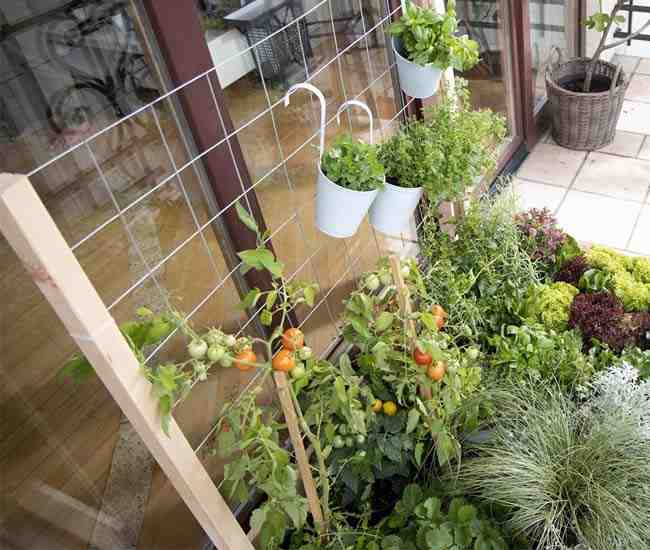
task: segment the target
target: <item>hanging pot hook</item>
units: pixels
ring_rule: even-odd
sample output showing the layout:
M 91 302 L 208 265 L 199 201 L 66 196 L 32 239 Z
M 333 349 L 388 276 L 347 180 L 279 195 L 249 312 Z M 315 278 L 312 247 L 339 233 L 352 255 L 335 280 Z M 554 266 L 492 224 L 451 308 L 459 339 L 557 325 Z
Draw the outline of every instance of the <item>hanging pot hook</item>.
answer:
M 340 125 L 340 114 L 347 108 L 351 106 L 355 106 L 359 107 L 365 111 L 368 115 L 370 124 L 370 144 L 372 145 L 374 141 L 374 134 L 373 130 L 374 126 L 374 118 L 372 112 L 366 104 L 360 101 L 356 100 L 349 100 L 341 104 L 336 114 L 336 119 L 338 124 Z
M 319 159 L 321 159 L 324 152 L 326 120 L 326 103 L 324 95 L 318 88 L 311 84 L 303 82 L 291 86 L 287 92 L 283 99 L 284 105 L 286 108 L 290 102 L 290 96 L 299 89 L 305 89 L 313 93 L 318 97 L 320 104 L 320 134 L 319 155 Z

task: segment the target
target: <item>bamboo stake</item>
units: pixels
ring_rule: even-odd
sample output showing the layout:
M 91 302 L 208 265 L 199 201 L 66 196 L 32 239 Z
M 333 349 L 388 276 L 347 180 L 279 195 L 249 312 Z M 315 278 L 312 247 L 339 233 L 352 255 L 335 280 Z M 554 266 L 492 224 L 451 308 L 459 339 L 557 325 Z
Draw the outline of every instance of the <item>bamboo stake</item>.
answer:
M 20 259 L 24 266 L 82 351 L 92 364 L 95 371 L 151 452 L 172 484 L 215 545 L 224 550 L 255 550 L 175 421 L 170 422 L 169 437 L 162 432 L 157 402 L 151 392 L 151 385 L 141 373 L 139 362 L 128 345 L 106 307 L 26 176 L 0 173 L 0 230 Z
M 410 351 L 414 351 L 415 342 L 417 335 L 415 323 L 412 317 L 412 304 L 410 298 L 410 291 L 404 281 L 401 271 L 401 265 L 399 257 L 395 255 L 391 255 L 389 259 L 393 278 L 396 285 L 397 292 L 401 313 L 405 321 L 405 328 L 409 342 L 409 347 Z M 432 393 L 430 389 L 423 386 L 419 386 L 420 396 L 424 399 L 429 401 L 432 397 Z
M 311 468 L 302 437 L 297 415 L 291 394 L 289 384 L 286 373 L 282 372 L 276 371 L 274 377 L 278 394 L 291 440 L 294 450 L 298 467 L 307 499 L 309 508 L 313 518 L 317 530 L 322 533 L 324 523 L 322 510 Z

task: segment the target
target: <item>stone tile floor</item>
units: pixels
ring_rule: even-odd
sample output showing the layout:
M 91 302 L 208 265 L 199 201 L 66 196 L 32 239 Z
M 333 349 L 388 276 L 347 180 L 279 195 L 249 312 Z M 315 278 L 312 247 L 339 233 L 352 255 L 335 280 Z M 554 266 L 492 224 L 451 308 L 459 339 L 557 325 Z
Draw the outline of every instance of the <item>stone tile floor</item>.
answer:
M 582 242 L 606 245 L 633 254 L 650 255 L 650 59 L 627 56 L 617 56 L 632 76 L 614 143 L 598 151 L 588 152 L 574 151 L 557 146 L 550 136 L 540 142 L 526 159 L 517 173 L 517 184 L 524 208 L 546 207 L 553 211 L 562 227 Z

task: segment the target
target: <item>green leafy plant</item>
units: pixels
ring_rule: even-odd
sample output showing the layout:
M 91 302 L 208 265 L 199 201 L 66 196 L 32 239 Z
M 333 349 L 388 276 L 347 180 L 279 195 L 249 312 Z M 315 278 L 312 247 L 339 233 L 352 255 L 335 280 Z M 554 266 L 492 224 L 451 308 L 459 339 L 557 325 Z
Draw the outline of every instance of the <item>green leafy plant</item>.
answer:
M 431 176 L 430 175 L 439 159 L 436 149 L 430 146 L 434 138 L 433 129 L 424 121 L 412 119 L 403 125 L 400 130 L 379 146 L 379 159 L 385 167 L 387 180 L 391 183 L 400 187 L 409 188 L 414 188 L 426 185 Z
M 427 262 L 423 277 L 426 295 L 422 298 L 441 305 L 450 313 L 445 330 L 458 342 L 485 343 L 490 335 L 500 333 L 502 324 L 517 324 L 520 320 L 527 290 L 531 285 L 540 283 L 534 262 L 523 247 L 514 217 L 518 207 L 518 197 L 507 188 L 495 197 L 471 201 L 465 217 L 456 221 L 456 238 L 451 238 L 437 227 L 431 219 L 424 223 L 420 243 L 423 255 Z
M 650 311 L 650 259 L 641 257 L 629 257 L 603 246 L 593 246 L 585 251 L 585 257 L 590 267 L 601 271 L 605 277 L 602 284 L 607 286 L 622 302 L 627 311 Z
M 455 7 L 455 1 L 449 1 L 446 13 L 438 14 L 434 9 L 421 7 L 408 2 L 401 18 L 389 26 L 389 32 L 399 40 L 405 57 L 417 64 L 425 66 L 432 65 L 442 69 L 452 67 L 460 71 L 471 69 L 479 61 L 479 47 L 477 43 L 466 36 L 456 36 L 457 26 Z
M 136 312 L 136 319 L 121 324 L 119 328 L 128 344 L 136 355 L 141 359 L 145 349 L 158 343 L 169 335 L 179 323 L 182 318 L 176 312 L 156 314 L 146 307 L 140 307 Z M 71 381 L 76 384 L 82 383 L 95 375 L 94 369 L 86 357 L 81 354 L 75 354 L 67 361 L 59 371 L 56 377 L 62 382 Z
M 582 339 L 576 331 L 569 331 L 560 333 L 537 326 L 517 326 L 512 325 L 502 327 L 502 333 L 489 338 L 495 350 L 490 361 L 492 366 L 498 369 L 497 377 L 515 381 L 546 380 L 556 381 L 565 388 L 574 388 L 588 379 L 593 372 L 593 368 L 588 359 L 582 352 Z
M 356 191 L 369 191 L 382 188 L 385 181 L 384 167 L 378 159 L 376 147 L 356 139 L 349 135 L 344 135 L 337 138 L 329 149 L 323 156 L 321 163 L 323 172 L 330 180 L 344 188 Z
M 528 291 L 525 307 L 525 316 L 528 323 L 541 323 L 546 329 L 561 332 L 567 330 L 567 325 L 569 318 L 570 308 L 574 298 L 579 293 L 578 289 L 567 283 L 560 282 L 550 284 L 538 285 L 531 286 Z
M 210 453 L 230 461 L 224 467 L 223 481 L 219 485 L 226 499 L 233 504 L 240 504 L 249 501 L 251 490 L 262 490 L 267 497 L 265 502 L 251 514 L 251 528 L 259 532 L 260 542 L 263 548 L 277 548 L 284 538 L 286 530 L 290 527 L 300 529 L 305 525 L 308 510 L 306 498 L 298 493 L 298 475 L 289 450 L 283 446 L 280 437 L 284 426 L 276 421 L 274 411 L 265 411 L 255 402 L 262 387 L 258 385 L 254 390 L 247 392 L 235 403 L 226 403 L 219 421 Z
M 409 485 L 405 489 L 392 514 L 388 517 L 380 528 L 384 534 L 381 548 L 400 550 L 408 549 L 419 550 L 481 550 L 485 549 L 498 550 L 508 550 L 509 546 L 499 529 L 474 506 L 462 498 L 454 498 L 447 502 L 429 491 L 424 490 L 418 485 Z
M 443 93 L 440 101 L 425 110 L 425 118 L 431 130 L 429 141 L 426 146 L 435 162 L 432 163 L 431 172 L 422 184 L 430 201 L 434 204 L 442 200 L 454 200 L 462 197 L 466 189 L 475 183 L 476 179 L 482 177 L 494 168 L 499 154 L 499 147 L 507 134 L 507 125 L 503 116 L 488 109 L 473 109 L 471 102 L 471 95 L 466 81 L 456 77 L 455 82 L 455 92 Z
M 585 19 L 584 23 L 587 29 L 594 30 L 601 33 L 601 37 L 588 68 L 583 88 L 583 92 L 589 92 L 591 88 L 591 83 L 594 70 L 597 62 L 605 51 L 624 44 L 628 41 L 637 36 L 650 26 L 650 21 L 647 21 L 623 39 L 608 41 L 612 33 L 610 32 L 614 26 L 625 22 L 625 17 L 618 13 L 625 8 L 626 0 L 615 0 L 615 1 L 609 12 L 604 12 L 603 0 L 598 0 L 598 11 Z
M 588 408 L 576 402 L 552 384 L 544 387 L 521 387 L 493 389 L 491 393 L 497 413 L 493 419 L 491 435 L 487 441 L 476 444 L 473 449 L 477 456 L 464 461 L 458 476 L 459 489 L 505 511 L 506 524 L 512 531 L 527 534 L 534 548 L 566 548 L 582 545 L 593 550 L 610 550 L 615 548 L 646 549 L 650 543 L 650 493 L 646 490 L 650 485 L 650 438 L 640 432 L 636 415 L 627 414 L 629 407 Z

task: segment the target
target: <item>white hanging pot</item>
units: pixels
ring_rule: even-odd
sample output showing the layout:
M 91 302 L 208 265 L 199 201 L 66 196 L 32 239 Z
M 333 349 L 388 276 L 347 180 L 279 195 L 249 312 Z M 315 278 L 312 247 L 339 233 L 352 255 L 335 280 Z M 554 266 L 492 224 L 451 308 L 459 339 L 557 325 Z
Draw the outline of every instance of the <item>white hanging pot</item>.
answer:
M 418 204 L 423 194 L 423 187 L 411 188 L 400 187 L 387 182 L 383 190 L 380 191 L 376 199 L 371 206 L 369 215 L 370 223 L 376 230 L 388 235 L 397 236 L 408 230 L 411 219 Z
M 318 173 L 316 203 L 316 226 L 322 232 L 332 237 L 339 238 L 345 238 L 353 236 L 356 232 L 379 190 L 363 191 L 351 190 L 336 184 L 323 173 L 320 160 L 323 156 L 326 122 L 326 104 L 325 99 L 321 91 L 313 85 L 306 83 L 301 83 L 293 86 L 289 89 L 283 101 L 286 107 L 289 103 L 289 96 L 299 88 L 308 89 L 319 98 L 321 109 L 321 117 Z M 366 104 L 356 100 L 350 100 L 343 103 L 339 108 L 336 115 L 337 121 L 340 125 L 340 113 L 350 106 L 358 106 L 366 111 L 370 119 L 370 142 L 373 143 L 373 116 Z
M 340 186 L 331 181 L 323 172 L 319 163 L 316 203 L 316 225 L 320 231 L 332 237 L 339 238 L 345 238 L 353 236 L 357 231 L 365 215 L 378 194 L 380 190 L 362 191 L 351 190 Z
M 422 99 L 435 95 L 438 90 L 443 71 L 437 67 L 431 66 L 423 66 L 410 61 L 403 56 L 401 52 L 401 43 L 399 39 L 393 38 L 392 42 L 395 55 L 401 89 L 410 97 Z

